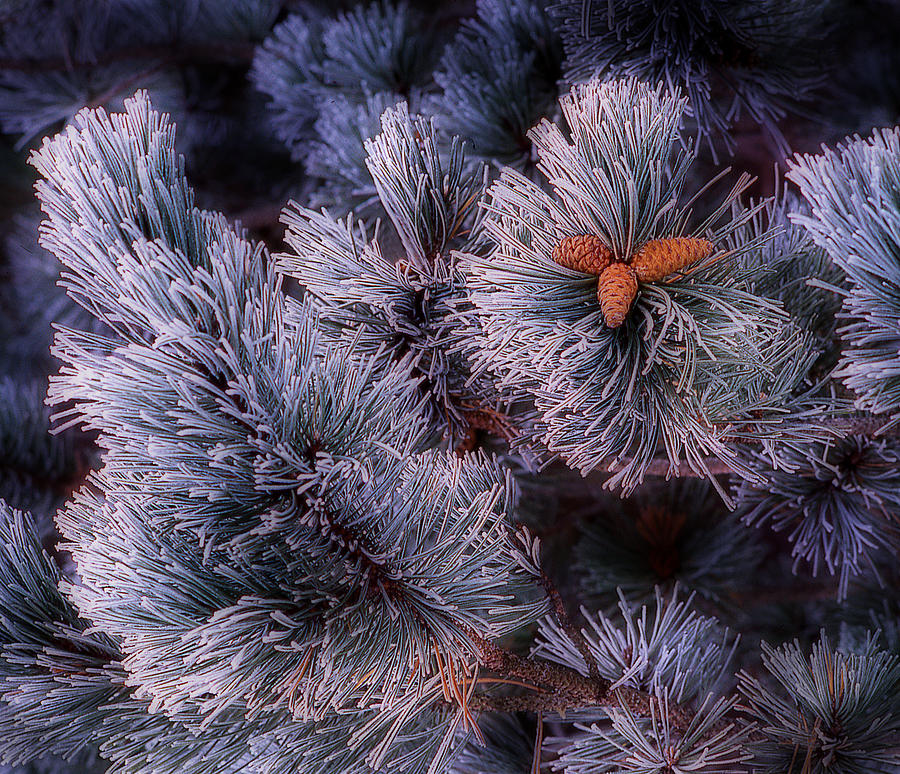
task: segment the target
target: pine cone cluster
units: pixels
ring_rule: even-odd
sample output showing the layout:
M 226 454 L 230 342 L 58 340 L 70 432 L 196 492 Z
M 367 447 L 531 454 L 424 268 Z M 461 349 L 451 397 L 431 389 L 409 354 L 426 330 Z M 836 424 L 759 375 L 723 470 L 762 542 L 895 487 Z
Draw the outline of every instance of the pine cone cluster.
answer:
M 637 294 L 638 282 L 656 282 L 675 272 L 708 256 L 713 250 L 713 244 L 706 239 L 689 237 L 674 237 L 648 241 L 625 262 L 616 262 L 610 249 L 598 236 L 587 234 L 565 237 L 552 251 L 552 258 L 556 263 L 581 272 L 598 276 L 598 299 L 606 324 L 613 329 L 623 324 Z

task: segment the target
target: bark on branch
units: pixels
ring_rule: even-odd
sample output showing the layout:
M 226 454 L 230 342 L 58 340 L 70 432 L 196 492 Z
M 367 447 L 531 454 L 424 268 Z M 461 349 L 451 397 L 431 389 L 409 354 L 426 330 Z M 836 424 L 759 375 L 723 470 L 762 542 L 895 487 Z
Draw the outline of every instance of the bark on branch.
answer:
M 611 707 L 626 708 L 635 715 L 648 718 L 653 710 L 659 715 L 662 711 L 656 696 L 624 686 L 612 690 L 610 681 L 600 677 L 587 677 L 568 667 L 521 656 L 472 634 L 483 666 L 503 678 L 524 680 L 542 690 L 516 696 L 475 694 L 468 700 L 469 709 L 485 712 L 512 712 L 516 711 L 564 713 L 569 710 L 592 707 Z M 692 714 L 686 707 L 669 703 L 667 715 L 672 727 L 683 733 L 691 723 Z

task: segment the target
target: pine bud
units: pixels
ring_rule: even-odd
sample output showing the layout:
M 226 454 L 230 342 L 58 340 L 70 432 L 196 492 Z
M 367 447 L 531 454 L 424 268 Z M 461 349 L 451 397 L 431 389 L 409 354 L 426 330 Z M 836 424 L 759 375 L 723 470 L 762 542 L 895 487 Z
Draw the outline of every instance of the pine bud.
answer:
M 707 239 L 684 237 L 672 237 L 674 238 L 652 240 L 643 245 L 639 251 L 632 257 L 630 264 L 636 273 L 639 280 L 643 282 L 652 282 L 660 280 L 678 270 L 708 256 L 713 251 L 713 246 Z
M 604 270 L 599 279 L 598 298 L 606 324 L 611 328 L 616 328 L 622 325 L 637 294 L 638 284 L 635 272 L 629 265 L 622 263 L 613 263 Z
M 612 262 L 612 254 L 608 247 L 595 235 L 586 234 L 567 237 L 553 248 L 552 257 L 555 262 L 561 265 L 584 273 L 600 275 Z

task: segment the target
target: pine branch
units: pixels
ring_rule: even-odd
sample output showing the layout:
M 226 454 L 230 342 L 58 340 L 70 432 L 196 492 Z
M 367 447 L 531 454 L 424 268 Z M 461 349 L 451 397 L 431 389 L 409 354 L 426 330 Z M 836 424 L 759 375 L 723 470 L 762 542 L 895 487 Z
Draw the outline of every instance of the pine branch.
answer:
M 865 436 L 871 438 L 895 438 L 900 437 L 900 424 L 895 417 L 879 415 L 869 415 L 864 417 L 854 418 L 836 418 L 825 422 L 826 426 L 838 437 L 849 435 Z
M 580 701 L 583 705 L 594 705 L 608 695 L 611 683 L 600 677 L 595 678 L 585 677 L 573 669 L 560 665 L 524 657 L 481 638 L 473 632 L 470 635 L 475 643 L 484 666 L 502 677 L 524 679 L 536 685 L 550 688 L 573 701 Z
M 558 590 L 552 580 L 541 567 L 540 580 L 551 602 L 556 619 L 559 624 L 573 641 L 584 659 L 588 669 L 590 678 L 596 682 L 601 681 L 596 660 L 593 656 L 583 635 L 571 622 L 564 602 Z
M 479 651 L 481 661 L 485 667 L 506 680 L 525 680 L 544 689 L 540 692 L 511 696 L 493 696 L 475 693 L 469 700 L 469 707 L 474 710 L 488 712 L 554 712 L 563 714 L 568 710 L 591 707 L 607 707 L 624 708 L 641 717 L 649 717 L 654 706 L 659 711 L 657 698 L 651 694 L 626 687 L 612 688 L 612 682 L 601 677 L 585 677 L 575 670 L 565 666 L 522 656 L 478 637 L 473 632 L 472 637 Z M 668 715 L 676 728 L 684 732 L 691 723 L 692 715 L 687 708 L 677 705 L 670 705 Z
M 753 477 L 738 447 L 756 441 L 766 449 L 790 436 L 806 437 L 822 431 L 811 418 L 823 410 L 804 396 L 813 356 L 803 334 L 778 302 L 753 292 L 753 282 L 768 271 L 759 260 L 759 248 L 776 235 L 774 230 L 730 244 L 764 205 L 743 208 L 736 202 L 750 180 L 741 177 L 702 222 L 693 226 L 692 200 L 684 201 L 683 188 L 694 153 L 681 147 L 678 123 L 687 103 L 677 96 L 630 81 L 580 86 L 560 101 L 570 133 L 546 120 L 530 131 L 550 192 L 508 168 L 487 194 L 483 228 L 499 245 L 491 256 L 465 255 L 470 295 L 485 335 L 476 366 L 495 373 L 501 386 L 513 384 L 532 393 L 538 417 L 535 434 L 546 447 L 584 474 L 596 470 L 612 456 L 617 465 L 609 483 L 630 493 L 663 451 L 676 471 L 682 464 L 717 484 L 705 460 L 713 456 L 722 463 L 721 471 Z M 628 265 L 649 244 L 687 236 L 715 247 L 684 272 L 665 281 L 636 280 L 623 320 L 611 327 L 599 300 L 596 274 L 581 272 L 552 257 L 566 239 L 587 235 L 601 244 L 610 261 Z
M 703 458 L 702 463 L 706 471 L 694 469 L 690 464 L 683 462 L 674 467 L 668 458 L 660 457 L 649 461 L 643 474 L 647 476 L 684 478 L 682 477 L 704 478 L 708 475 L 725 475 L 734 473 L 733 467 L 718 458 Z M 631 456 L 617 456 L 604 459 L 597 466 L 598 470 L 614 473 L 630 469 L 635 462 L 635 458 Z

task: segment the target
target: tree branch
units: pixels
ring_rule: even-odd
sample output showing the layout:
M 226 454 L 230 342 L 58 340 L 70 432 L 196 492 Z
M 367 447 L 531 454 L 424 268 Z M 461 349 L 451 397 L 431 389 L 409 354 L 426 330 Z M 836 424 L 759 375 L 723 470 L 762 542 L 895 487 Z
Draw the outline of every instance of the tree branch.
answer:
M 524 657 L 505 649 L 474 634 L 470 634 L 479 651 L 482 663 L 488 669 L 505 678 L 519 678 L 541 687 L 545 691 L 513 696 L 494 696 L 476 693 L 469 699 L 468 706 L 476 711 L 509 712 L 519 711 L 564 713 L 572 709 L 603 706 L 626 708 L 634 714 L 643 717 L 650 717 L 652 707 L 658 712 L 663 712 L 656 697 L 648 693 L 625 687 L 612 689 L 610 681 L 599 676 L 595 678 L 587 677 L 568 667 Z M 673 727 L 682 732 L 686 731 L 692 719 L 692 714 L 687 708 L 669 703 L 668 717 Z
M 590 677 L 597 682 L 601 680 L 597 662 L 580 630 L 575 627 L 571 621 L 562 598 L 552 580 L 542 568 L 540 580 L 551 602 L 557 621 L 570 639 L 576 646 L 584 659 L 588 669 Z
M 602 678 L 596 680 L 588 678 L 565 666 L 525 658 L 474 636 L 486 666 L 497 673 L 521 677 L 536 684 L 529 693 L 516 695 L 494 695 L 475 693 L 468 698 L 467 709 L 479 712 L 497 712 L 501 713 L 526 712 L 538 714 L 553 713 L 563 716 L 570 710 L 603 707 L 627 710 L 633 715 L 641 718 L 666 717 L 670 727 L 679 734 L 685 734 L 694 719 L 694 713 L 689 707 L 670 701 L 663 707 L 655 695 L 628 687 L 611 688 L 611 682 Z M 735 707 L 708 729 L 703 738 L 710 738 L 737 725 L 746 731 L 750 740 L 765 738 L 756 727 L 741 714 L 740 707 Z M 516 683 L 505 679 L 497 682 Z
M 673 476 L 677 478 L 690 477 L 703 477 L 704 473 L 693 470 L 686 462 L 682 462 L 673 467 L 667 458 L 657 458 L 652 460 L 646 470 L 646 475 L 661 477 L 668 476 Z M 600 462 L 597 468 L 598 472 L 614 473 L 630 464 L 633 457 L 608 457 Z M 732 468 L 717 458 L 705 458 L 704 462 L 711 475 L 723 475 L 733 473 Z

